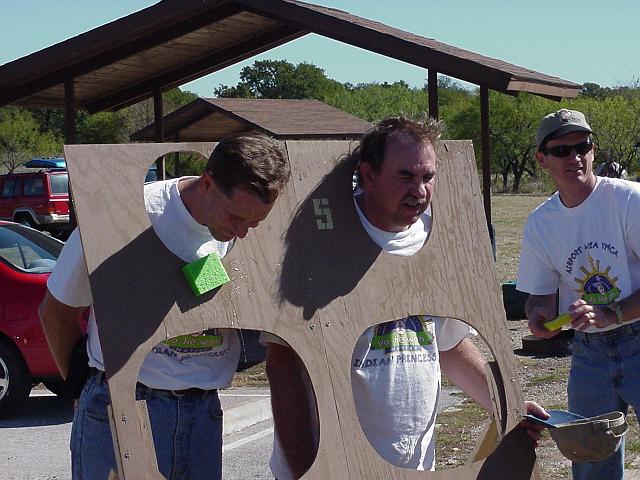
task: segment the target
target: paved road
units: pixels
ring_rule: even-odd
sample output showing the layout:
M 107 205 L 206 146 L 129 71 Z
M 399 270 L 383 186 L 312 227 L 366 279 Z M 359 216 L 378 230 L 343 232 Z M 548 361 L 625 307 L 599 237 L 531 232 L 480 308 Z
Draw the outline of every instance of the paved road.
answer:
M 0 420 L 0 480 L 70 480 L 69 442 L 73 413 L 72 404 L 42 390 L 34 390 L 22 411 L 11 418 Z M 272 480 L 268 465 L 273 437 L 273 425 L 271 420 L 268 389 L 230 389 L 221 392 L 221 400 L 225 414 L 225 436 L 223 442 L 223 467 L 225 480 Z M 460 397 L 452 396 L 446 392 L 440 406 L 440 410 L 458 402 Z
M 69 453 L 68 443 L 73 413 L 72 403 L 62 400 L 55 396 L 39 396 L 29 398 L 23 410 L 12 418 L 0 420 L 0 480 L 29 480 L 62 479 L 70 478 Z
M 61 399 L 44 390 L 33 390 L 24 408 L 11 418 L 0 420 L 0 480 L 70 480 L 70 463 L 69 442 L 73 412 L 72 403 Z M 230 389 L 221 393 L 221 402 L 225 411 L 224 463 L 225 479 L 270 479 L 268 462 L 273 434 L 268 390 Z

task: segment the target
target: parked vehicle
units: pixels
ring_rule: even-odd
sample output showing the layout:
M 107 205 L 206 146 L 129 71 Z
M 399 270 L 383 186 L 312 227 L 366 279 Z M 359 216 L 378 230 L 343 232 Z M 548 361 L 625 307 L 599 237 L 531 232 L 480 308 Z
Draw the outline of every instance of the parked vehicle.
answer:
M 44 297 L 47 278 L 54 267 L 63 245 L 60 241 L 31 228 L 15 223 L 0 221 L 0 417 L 7 415 L 23 405 L 34 385 L 42 381 L 54 394 L 62 381 L 47 344 L 37 312 L 38 307 Z M 79 320 L 82 331 L 86 332 L 87 314 Z
M 0 176 L 0 219 L 16 222 L 39 230 L 46 231 L 57 237 L 66 238 L 70 232 L 69 198 L 68 187 L 68 176 L 64 159 L 60 158 L 43 158 L 31 160 L 24 165 L 20 172 L 13 173 Z

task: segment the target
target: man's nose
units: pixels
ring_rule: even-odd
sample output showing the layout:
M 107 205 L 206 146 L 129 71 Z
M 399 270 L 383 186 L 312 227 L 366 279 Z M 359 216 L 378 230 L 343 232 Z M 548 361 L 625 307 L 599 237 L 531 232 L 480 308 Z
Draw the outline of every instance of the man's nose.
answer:
M 256 228 L 260 222 L 256 221 L 255 221 L 250 223 L 245 223 L 236 227 L 235 232 L 236 236 L 239 238 L 243 238 L 248 234 L 248 230 L 251 228 Z
M 235 232 L 236 237 L 241 238 L 245 238 L 248 232 L 248 227 L 244 226 L 241 226 L 236 228 L 234 234 Z
M 585 157 L 587 155 L 582 155 L 578 153 L 575 149 L 571 149 L 571 151 L 568 158 L 568 161 L 573 162 L 578 161 L 582 161 Z
M 413 189 L 414 191 L 413 193 L 419 198 L 426 196 L 426 184 L 424 181 L 420 181 L 415 184 Z

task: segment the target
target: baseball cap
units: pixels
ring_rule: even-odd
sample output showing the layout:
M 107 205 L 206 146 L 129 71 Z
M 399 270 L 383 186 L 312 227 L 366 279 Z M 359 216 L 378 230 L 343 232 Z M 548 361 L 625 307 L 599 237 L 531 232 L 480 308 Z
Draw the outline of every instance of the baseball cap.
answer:
M 619 447 L 628 428 L 624 414 L 618 411 L 614 411 L 599 416 L 574 420 L 564 423 L 557 424 L 549 429 L 549 433 L 564 456 L 575 463 L 584 463 L 597 462 L 605 459 L 612 455 Z
M 578 111 L 566 109 L 561 109 L 556 112 L 548 115 L 544 117 L 539 126 L 536 133 L 536 143 L 538 147 L 546 140 L 557 138 L 573 132 L 581 132 L 592 133 L 591 128 L 587 122 L 584 114 Z

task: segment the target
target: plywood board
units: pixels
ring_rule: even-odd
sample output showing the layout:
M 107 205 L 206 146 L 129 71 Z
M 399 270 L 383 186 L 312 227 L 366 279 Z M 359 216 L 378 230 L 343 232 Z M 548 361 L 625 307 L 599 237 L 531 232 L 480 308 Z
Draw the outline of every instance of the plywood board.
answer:
M 494 478 L 507 470 L 513 479 L 530 479 L 535 457 L 531 443 L 513 428 L 523 412 L 520 389 L 486 228 L 471 141 L 443 141 L 436 147 L 440 161 L 433 205 L 434 225 L 428 242 L 414 257 L 398 258 L 380 251 L 363 229 L 354 209 L 351 187 L 354 165 L 338 160 L 349 151 L 349 141 L 289 141 L 284 144 L 292 170 L 292 179 L 268 218 L 235 246 L 222 261 L 232 280 L 217 290 L 194 299 L 179 271 L 183 263 L 163 246 L 151 227 L 144 208 L 142 186 L 146 169 L 157 157 L 176 151 L 196 151 L 208 156 L 213 143 L 178 144 L 88 145 L 65 146 L 65 151 L 87 263 L 109 383 L 122 479 L 160 478 L 151 451 L 145 446 L 144 429 L 137 413 L 134 392 L 137 374 L 145 354 L 157 343 L 174 336 L 217 327 L 267 330 L 286 340 L 304 361 L 316 393 L 320 424 L 320 446 L 316 460 L 304 479 L 402 479 L 425 478 L 451 479 Z M 494 354 L 497 379 L 492 382 L 496 412 L 505 412 L 497 426 L 502 443 L 488 459 L 443 472 L 417 472 L 390 466 L 376 454 L 362 433 L 354 406 L 350 383 L 350 358 L 358 336 L 370 325 L 419 313 L 457 318 L 475 326 Z

